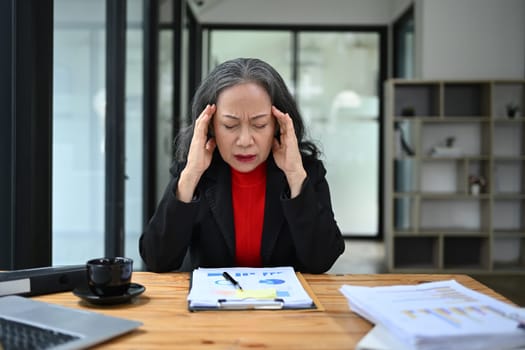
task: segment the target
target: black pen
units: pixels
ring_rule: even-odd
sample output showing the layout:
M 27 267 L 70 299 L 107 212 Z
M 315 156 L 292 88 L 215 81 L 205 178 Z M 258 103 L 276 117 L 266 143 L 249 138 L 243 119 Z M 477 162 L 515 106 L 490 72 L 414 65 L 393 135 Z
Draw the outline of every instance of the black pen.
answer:
M 242 287 L 240 285 L 229 273 L 225 271 L 222 275 L 223 275 L 224 279 L 225 278 L 229 281 L 236 287 L 242 291 L 243 291 Z

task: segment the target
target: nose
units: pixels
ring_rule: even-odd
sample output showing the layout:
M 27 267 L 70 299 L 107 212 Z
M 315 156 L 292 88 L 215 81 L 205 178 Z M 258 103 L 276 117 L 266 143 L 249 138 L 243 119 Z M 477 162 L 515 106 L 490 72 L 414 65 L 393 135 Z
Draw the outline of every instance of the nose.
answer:
M 238 136 L 237 141 L 237 145 L 242 147 L 246 147 L 252 144 L 253 142 L 253 138 L 249 127 L 243 127 L 240 129 L 240 133 Z

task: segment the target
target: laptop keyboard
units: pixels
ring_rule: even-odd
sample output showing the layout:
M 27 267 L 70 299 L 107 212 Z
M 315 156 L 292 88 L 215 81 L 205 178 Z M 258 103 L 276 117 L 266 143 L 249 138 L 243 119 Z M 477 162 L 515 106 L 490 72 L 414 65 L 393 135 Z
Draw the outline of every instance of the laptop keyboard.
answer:
M 47 349 L 79 338 L 79 337 L 66 334 L 11 320 L 0 317 L 0 349 L 7 350 L 34 350 Z

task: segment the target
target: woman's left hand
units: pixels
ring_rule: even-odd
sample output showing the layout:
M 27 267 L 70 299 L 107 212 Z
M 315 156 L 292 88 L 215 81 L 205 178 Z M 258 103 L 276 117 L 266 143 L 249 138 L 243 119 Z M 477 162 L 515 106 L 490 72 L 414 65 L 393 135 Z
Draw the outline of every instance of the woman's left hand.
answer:
M 291 198 L 295 197 L 300 193 L 301 187 L 307 175 L 304 169 L 297 139 L 294 128 L 293 122 L 288 113 L 284 113 L 282 112 L 274 106 L 272 106 L 272 113 L 275 117 L 279 127 L 280 133 L 273 141 L 273 156 L 278 167 L 285 173 L 290 189 Z

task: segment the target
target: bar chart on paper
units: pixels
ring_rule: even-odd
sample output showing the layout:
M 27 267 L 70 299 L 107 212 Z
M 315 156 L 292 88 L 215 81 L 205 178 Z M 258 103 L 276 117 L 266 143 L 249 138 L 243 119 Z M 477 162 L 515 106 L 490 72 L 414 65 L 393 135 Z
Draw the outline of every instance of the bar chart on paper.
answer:
M 457 290 L 451 286 L 448 285 L 444 286 L 430 286 L 427 288 L 411 289 L 393 293 L 387 290 L 383 291 L 379 291 L 379 295 L 386 293 L 391 297 L 391 302 L 395 305 L 397 304 L 401 306 L 399 310 L 400 316 L 417 323 L 425 327 L 433 327 L 439 329 L 445 327 L 449 327 L 466 330 L 471 329 L 478 329 L 480 325 L 486 324 L 503 326 L 501 327 L 506 328 L 516 325 L 516 320 L 509 314 L 507 310 L 497 306 L 487 304 L 480 302 L 472 296 Z M 415 306 L 411 308 L 405 308 L 408 302 Z
M 443 327 L 448 326 L 460 329 L 476 328 L 483 324 L 500 324 L 507 322 L 514 326 L 517 321 L 510 315 L 505 314 L 505 312 L 497 309 L 488 305 L 482 305 L 480 306 L 454 307 L 425 308 L 413 310 L 403 310 L 402 312 L 409 318 L 417 322 L 422 322 L 430 327 Z
M 418 349 L 433 349 L 432 345 L 449 349 L 467 349 L 483 346 L 490 349 L 492 345 L 502 348 L 525 345 L 525 330 L 519 327 L 519 320 L 525 319 L 523 310 L 467 288 L 452 280 L 411 285 L 381 287 L 343 286 L 341 290 L 348 300 L 351 309 L 376 325 L 381 325 L 400 339 Z

